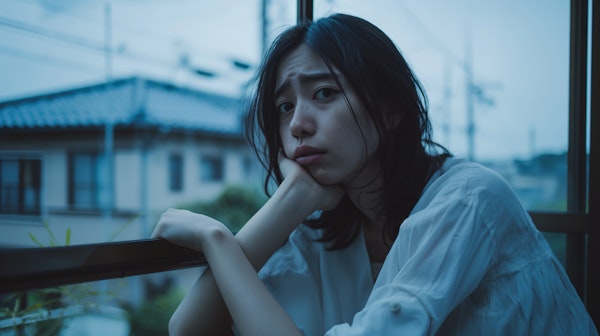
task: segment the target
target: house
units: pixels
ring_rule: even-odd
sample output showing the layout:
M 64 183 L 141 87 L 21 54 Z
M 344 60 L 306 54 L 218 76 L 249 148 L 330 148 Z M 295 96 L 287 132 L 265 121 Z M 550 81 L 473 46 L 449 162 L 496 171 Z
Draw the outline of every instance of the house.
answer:
M 254 156 L 242 135 L 242 103 L 240 99 L 187 89 L 147 79 L 134 77 L 112 81 L 91 86 L 0 103 L 0 247 L 36 246 L 35 240 L 44 245 L 79 244 L 148 238 L 158 215 L 168 208 L 192 202 L 212 199 L 230 184 L 256 184 Z

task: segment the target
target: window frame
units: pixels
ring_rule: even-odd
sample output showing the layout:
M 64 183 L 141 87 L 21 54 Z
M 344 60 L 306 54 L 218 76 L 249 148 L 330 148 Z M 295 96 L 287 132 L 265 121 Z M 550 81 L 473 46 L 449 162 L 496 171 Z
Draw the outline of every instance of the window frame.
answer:
M 18 179 L 16 186 L 17 196 L 17 210 L 13 212 L 1 210 L 0 215 L 30 216 L 41 216 L 42 186 L 41 180 L 42 178 L 42 159 L 37 157 L 23 156 L 0 156 L 0 164 L 4 161 L 14 161 L 17 163 Z M 35 199 L 34 209 L 30 210 L 26 209 L 25 192 L 29 184 L 33 187 Z M 35 174 L 30 177 L 34 180 L 27 184 L 25 181 L 25 161 L 30 162 L 35 162 L 30 168 L 36 170 L 31 173 Z M 0 169 L 0 190 L 4 189 L 4 184 L 1 178 L 2 172 Z M 0 194 L 0 199 L 3 197 Z
M 225 181 L 225 159 L 222 155 L 214 154 L 203 154 L 200 158 L 200 181 L 203 183 L 221 183 Z
M 70 210 L 79 211 L 97 211 L 103 208 L 101 198 L 99 195 L 103 187 L 99 179 L 99 175 L 102 171 L 102 167 L 103 163 L 101 162 L 103 154 L 96 152 L 83 151 L 79 152 L 72 152 L 68 153 L 67 172 L 68 172 L 67 181 L 68 192 L 67 199 L 67 205 Z M 89 204 L 83 204 L 77 203 L 76 195 L 75 170 L 79 169 L 75 164 L 75 158 L 78 156 L 90 156 L 92 160 L 91 171 L 90 171 L 92 183 L 91 188 L 91 200 Z

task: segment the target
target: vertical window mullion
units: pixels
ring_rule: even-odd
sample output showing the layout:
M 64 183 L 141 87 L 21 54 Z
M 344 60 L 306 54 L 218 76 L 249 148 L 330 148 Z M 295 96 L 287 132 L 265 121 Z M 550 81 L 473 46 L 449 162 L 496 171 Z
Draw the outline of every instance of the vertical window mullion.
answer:
M 25 177 L 24 179 L 25 171 L 25 160 L 19 158 L 18 163 L 19 176 L 18 181 L 18 194 L 17 199 L 18 197 L 17 213 L 20 214 L 24 214 L 25 212 L 25 205 L 24 207 L 25 199 Z
M 567 195 L 567 211 L 571 213 L 585 213 L 586 195 L 586 94 L 587 52 L 587 26 L 588 10 L 587 1 L 571 0 L 570 47 L 569 116 L 568 172 Z M 585 235 L 580 233 L 568 233 L 567 238 L 567 258 L 566 267 L 571 280 L 579 293 L 583 297 L 585 282 Z
M 600 163 L 598 153 L 600 146 L 600 101 L 598 95 L 592 94 L 590 98 L 590 125 L 589 180 L 589 205 L 590 229 L 588 235 L 587 270 L 586 306 L 597 327 L 600 331 L 600 285 L 600 269 L 598 266 L 600 263 L 600 196 L 598 188 L 600 184 Z M 589 92 L 597 92 L 600 88 L 600 65 L 598 61 L 600 57 L 600 5 L 597 0 L 592 6 L 591 36 L 592 38 L 590 63 L 591 61 L 591 87 Z

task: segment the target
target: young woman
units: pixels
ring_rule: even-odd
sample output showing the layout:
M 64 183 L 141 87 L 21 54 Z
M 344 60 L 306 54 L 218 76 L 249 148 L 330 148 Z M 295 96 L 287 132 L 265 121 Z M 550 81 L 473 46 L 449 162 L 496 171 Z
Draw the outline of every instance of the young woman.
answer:
M 352 16 L 339 14 L 290 28 L 275 41 L 264 61 L 248 116 L 247 129 L 250 140 L 267 169 L 266 191 L 273 180 L 278 185 L 270 199 L 234 237 L 222 223 L 200 214 L 171 209 L 162 214 L 153 235 L 204 253 L 210 265 L 177 309 L 170 322 L 171 334 L 229 334 L 233 328 L 242 335 L 505 335 L 509 334 L 560 335 L 594 335 L 598 333 L 563 269 L 508 185 L 496 174 L 476 164 L 453 158 L 444 148 L 432 142 L 425 95 L 402 55 L 385 34 L 368 22 Z

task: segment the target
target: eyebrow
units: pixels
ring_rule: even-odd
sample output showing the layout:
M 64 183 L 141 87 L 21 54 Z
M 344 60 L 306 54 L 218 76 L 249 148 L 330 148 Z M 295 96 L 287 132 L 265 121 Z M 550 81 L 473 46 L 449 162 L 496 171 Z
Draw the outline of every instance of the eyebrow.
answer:
M 340 74 L 333 74 L 329 72 L 317 72 L 315 73 L 301 73 L 297 75 L 298 79 L 301 83 L 321 81 L 322 80 L 335 80 L 335 77 L 341 78 Z M 287 80 L 282 84 L 274 90 L 274 99 L 278 99 L 281 94 L 285 91 L 289 89 L 290 85 L 289 81 Z

